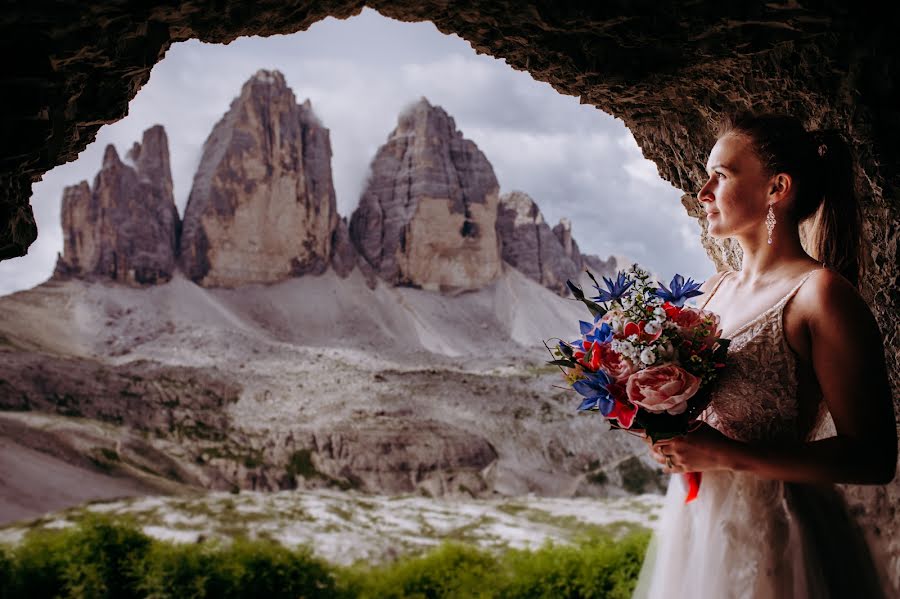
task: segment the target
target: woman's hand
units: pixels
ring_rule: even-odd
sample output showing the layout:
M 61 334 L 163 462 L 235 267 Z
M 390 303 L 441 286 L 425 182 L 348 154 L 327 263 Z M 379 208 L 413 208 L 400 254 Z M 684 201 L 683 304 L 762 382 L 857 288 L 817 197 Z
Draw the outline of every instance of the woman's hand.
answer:
M 654 459 L 665 466 L 664 471 L 668 473 L 699 472 L 715 470 L 731 470 L 737 443 L 706 423 L 701 421 L 697 429 L 684 435 L 652 443 L 648 436 L 645 440 L 651 447 L 651 454 Z M 666 463 L 669 458 L 671 466 Z

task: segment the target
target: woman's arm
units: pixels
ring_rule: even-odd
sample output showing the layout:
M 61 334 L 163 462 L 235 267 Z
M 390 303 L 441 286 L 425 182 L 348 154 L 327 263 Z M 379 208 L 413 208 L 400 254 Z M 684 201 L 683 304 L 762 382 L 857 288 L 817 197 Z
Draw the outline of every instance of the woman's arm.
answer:
M 823 275 L 811 277 L 812 307 L 807 316 L 810 339 L 812 365 L 835 424 L 836 436 L 812 442 L 783 445 L 744 443 L 729 439 L 708 426 L 687 436 L 657 443 L 656 448 L 673 455 L 674 471 L 725 469 L 750 472 L 762 478 L 801 482 L 824 483 L 885 484 L 894 478 L 897 461 L 897 433 L 895 416 L 885 363 L 882 337 L 873 315 L 856 290 L 843 277 L 826 270 Z

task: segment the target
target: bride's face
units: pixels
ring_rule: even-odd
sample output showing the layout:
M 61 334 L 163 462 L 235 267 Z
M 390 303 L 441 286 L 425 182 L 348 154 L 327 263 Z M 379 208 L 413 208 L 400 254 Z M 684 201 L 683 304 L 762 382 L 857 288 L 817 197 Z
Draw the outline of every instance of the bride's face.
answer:
M 723 238 L 748 235 L 766 234 L 765 221 L 768 208 L 766 191 L 769 181 L 762 164 L 752 149 L 748 138 L 742 135 L 731 133 L 719 138 L 710 153 L 706 166 L 708 179 L 699 192 L 698 198 L 707 213 L 709 236 Z

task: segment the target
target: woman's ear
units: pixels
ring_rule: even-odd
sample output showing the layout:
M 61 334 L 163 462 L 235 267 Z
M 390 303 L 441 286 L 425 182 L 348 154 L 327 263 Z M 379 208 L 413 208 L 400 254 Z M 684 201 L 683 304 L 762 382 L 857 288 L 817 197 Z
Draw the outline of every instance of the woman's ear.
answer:
M 769 194 L 775 201 L 781 201 L 787 197 L 791 190 L 792 186 L 792 180 L 791 176 L 785 173 L 780 173 L 770 178 Z

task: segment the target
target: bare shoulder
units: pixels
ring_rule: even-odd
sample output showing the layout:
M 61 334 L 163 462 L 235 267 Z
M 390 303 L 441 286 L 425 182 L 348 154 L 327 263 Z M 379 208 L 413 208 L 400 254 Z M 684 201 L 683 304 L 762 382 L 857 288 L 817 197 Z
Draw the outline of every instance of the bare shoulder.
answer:
M 853 323 L 857 328 L 868 329 L 870 333 L 877 333 L 877 323 L 869 306 L 856 288 L 842 275 L 831 269 L 821 269 L 814 272 L 798 292 L 797 303 L 801 305 L 811 329 L 829 326 L 831 327 L 840 326 L 839 321 L 848 324 Z

